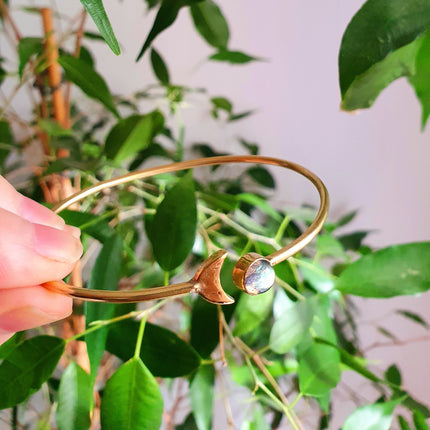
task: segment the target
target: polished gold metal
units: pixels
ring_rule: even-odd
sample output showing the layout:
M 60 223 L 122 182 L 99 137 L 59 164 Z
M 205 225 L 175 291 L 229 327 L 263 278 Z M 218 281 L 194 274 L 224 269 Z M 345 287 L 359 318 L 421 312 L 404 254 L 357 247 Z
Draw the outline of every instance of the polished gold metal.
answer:
M 249 253 L 241 257 L 235 266 L 233 273 L 233 279 L 238 288 L 252 295 L 262 293 L 268 289 L 268 285 L 274 276 L 272 267 L 294 255 L 312 241 L 321 229 L 327 217 L 329 202 L 328 192 L 322 181 L 313 173 L 299 164 L 275 158 L 249 155 L 250 156 L 221 156 L 204 158 L 181 162 L 133 172 L 108 180 L 100 182 L 73 195 L 56 205 L 53 210 L 58 213 L 79 201 L 104 189 L 113 187 L 139 179 L 147 178 L 155 175 L 200 167 L 234 163 L 252 163 L 279 166 L 297 172 L 312 182 L 319 194 L 320 200 L 320 207 L 314 220 L 306 230 L 297 238 L 281 249 L 265 257 L 255 253 Z M 200 265 L 196 274 L 190 281 L 166 286 L 134 291 L 108 291 L 79 288 L 68 285 L 60 281 L 51 281 L 42 285 L 50 290 L 84 300 L 121 303 L 146 301 L 175 296 L 179 296 L 195 292 L 211 303 L 220 304 L 229 304 L 235 301 L 223 291 L 219 280 L 221 267 L 227 255 L 227 251 L 221 250 L 213 254 Z M 259 286 L 259 276 L 262 282 Z

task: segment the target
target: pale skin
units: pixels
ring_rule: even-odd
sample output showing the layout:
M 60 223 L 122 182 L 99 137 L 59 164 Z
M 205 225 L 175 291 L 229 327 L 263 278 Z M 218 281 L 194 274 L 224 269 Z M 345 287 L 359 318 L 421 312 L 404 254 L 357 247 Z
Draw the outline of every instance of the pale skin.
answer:
M 10 338 L 15 332 L 44 325 L 67 317 L 72 312 L 72 299 L 39 286 L 44 282 L 62 279 L 70 273 L 82 254 L 79 229 L 65 224 L 62 218 L 43 206 L 17 192 L 4 178 L 0 176 L 0 345 Z

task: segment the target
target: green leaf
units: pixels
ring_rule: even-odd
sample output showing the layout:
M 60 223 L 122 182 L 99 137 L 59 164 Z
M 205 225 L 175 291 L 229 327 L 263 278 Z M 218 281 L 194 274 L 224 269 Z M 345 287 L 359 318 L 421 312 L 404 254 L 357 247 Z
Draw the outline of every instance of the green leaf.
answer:
M 335 286 L 343 293 L 366 297 L 382 298 L 422 293 L 430 288 L 430 267 L 429 263 L 430 247 L 430 242 L 421 242 L 393 246 L 383 249 L 372 254 L 366 255 L 346 268 L 341 274 Z
M 181 424 L 175 427 L 175 430 L 198 430 L 198 428 L 195 422 L 194 416 L 191 412 L 186 418 L 184 422 Z
M 0 87 L 3 82 L 7 75 L 7 74 L 6 70 L 2 67 L 3 58 L 0 57 Z
M 348 224 L 353 221 L 356 217 L 358 213 L 358 210 L 354 210 L 350 212 L 341 217 L 336 223 L 337 228 L 340 227 L 342 227 Z
M 392 421 L 393 416 L 392 415 L 396 406 L 401 403 L 402 399 L 398 399 L 383 403 L 378 403 L 358 408 L 348 417 L 341 430 L 390 430 L 390 426 Z
M 396 313 L 403 316 L 424 327 L 427 329 L 429 328 L 429 324 L 419 315 L 410 311 L 406 310 L 397 310 Z
M 401 374 L 399 370 L 396 365 L 391 365 L 387 370 L 385 373 L 385 379 L 391 383 L 395 385 L 400 386 L 402 385 L 402 381 Z
M 248 63 L 252 61 L 262 61 L 262 59 L 247 54 L 239 51 L 220 50 L 216 53 L 210 56 L 209 59 L 215 61 L 227 62 L 233 64 L 239 65 L 240 64 L 244 64 Z
M 245 111 L 234 114 L 231 114 L 228 119 L 231 122 L 240 120 L 252 115 L 257 111 L 255 110 L 247 110 L 249 111 Z
M 314 341 L 308 346 L 298 346 L 298 373 L 300 392 L 306 395 L 318 397 L 328 395 L 335 386 L 339 383 L 341 376 L 339 351 L 327 345 L 321 344 Z M 317 311 L 312 324 L 311 330 L 314 335 L 335 344 L 337 343 L 337 338 L 330 315 L 331 313 L 331 304 L 328 296 L 321 296 L 318 305 Z
M 90 376 L 78 365 L 74 362 L 71 362 L 64 372 L 61 378 L 58 393 L 58 402 L 56 418 L 58 430 L 81 430 L 88 429 L 91 425 L 91 420 L 90 415 L 92 407 L 93 397 L 93 385 Z
M 317 237 L 317 252 L 323 255 L 337 257 L 344 257 L 345 253 L 342 245 L 338 239 L 329 234 L 322 234 Z
M 155 215 L 151 224 L 150 239 L 156 261 L 164 271 L 170 271 L 181 265 L 185 260 L 191 251 L 194 244 L 196 231 L 197 219 L 197 213 L 196 200 L 192 175 L 191 172 L 186 175 L 172 188 L 167 192 L 164 199 L 158 207 Z
M 157 78 L 160 82 L 161 83 L 165 85 L 169 84 L 170 81 L 168 69 L 163 59 L 159 53 L 153 47 L 151 50 L 151 64 L 154 72 Z
M 155 430 L 160 428 L 162 420 L 163 406 L 163 400 L 158 383 L 146 367 L 139 358 L 132 358 L 118 369 L 107 382 L 104 391 L 101 407 L 101 425 L 104 430 Z
M 38 120 L 38 124 L 41 130 L 45 132 L 50 136 L 71 136 L 74 134 L 73 133 L 70 129 L 66 129 L 61 126 L 57 121 L 49 119 L 44 119 L 42 118 Z
M 371 231 L 357 231 L 359 232 L 354 232 L 352 233 L 339 236 L 337 238 L 344 248 L 346 250 L 351 250 L 355 251 L 359 250 L 362 245 L 363 240 L 365 239 L 370 232 Z
M 80 0 L 82 4 L 88 13 L 92 18 L 98 29 L 101 35 L 104 39 L 112 51 L 117 55 L 119 55 L 121 51 L 117 40 L 115 36 L 109 20 L 105 10 L 103 4 L 102 0 Z
M 279 318 L 274 321 L 270 336 L 270 348 L 277 353 L 282 354 L 286 353 L 299 344 L 299 343 L 308 331 L 312 323 L 314 313 L 316 304 L 316 296 L 314 296 L 305 300 L 297 302 L 286 312 Z
M 116 234 L 106 240 L 95 262 L 88 285 L 88 289 L 111 290 L 116 290 L 121 276 L 121 266 L 123 247 L 121 238 Z M 95 378 L 105 349 L 108 327 L 101 327 L 101 328 L 85 336 L 89 358 L 91 366 L 91 376 Z M 87 328 L 92 322 L 112 318 L 114 311 L 114 303 L 85 302 L 85 314 Z
M 260 185 L 271 189 L 275 188 L 275 181 L 273 177 L 267 169 L 263 167 L 259 166 L 255 166 L 245 171 L 250 176 Z
M 219 328 L 217 307 L 203 299 L 199 296 L 194 302 L 192 307 L 191 318 L 190 343 L 203 358 L 209 357 L 218 344 L 219 340 Z
M 18 46 L 19 65 L 18 70 L 19 77 L 22 78 L 23 72 L 26 65 L 29 61 L 33 55 L 39 55 L 42 53 L 43 47 L 42 39 L 35 37 L 25 37 L 20 40 Z
M 259 403 L 255 402 L 250 409 L 251 409 L 252 413 L 252 419 L 246 419 L 242 424 L 240 430 L 270 430 L 271 426 L 267 422 L 264 413 L 263 409 Z
M 398 341 L 397 337 L 392 333 L 388 330 L 382 327 L 377 327 L 378 332 L 380 333 L 387 338 L 393 341 L 394 342 Z
M 169 378 L 173 378 L 190 374 L 200 366 L 200 357 L 192 347 L 173 332 L 163 327 L 146 322 L 140 354 L 142 360 L 154 376 Z M 126 320 L 111 326 L 108 337 L 106 346 L 108 351 L 125 361 L 134 356 L 135 342 L 138 334 L 139 322 L 136 321 Z
M 66 79 L 72 82 L 91 98 L 99 101 L 111 112 L 116 116 L 119 117 L 119 113 L 116 109 L 112 96 L 102 76 L 96 72 L 97 71 L 82 59 L 69 56 L 60 56 L 58 60 L 59 64 L 64 68 Z
M 407 421 L 403 416 L 400 415 L 397 417 L 400 429 L 401 430 L 411 430 L 411 429 Z
M 427 420 L 430 416 L 430 410 L 423 404 L 417 401 L 409 395 L 408 396 L 402 403 L 407 408 L 412 411 L 416 411 L 420 412 Z M 400 395 L 404 395 L 408 393 L 400 392 Z
M 43 383 L 52 375 L 63 352 L 65 347 L 65 341 L 57 337 L 42 335 L 25 340 L 10 352 L 4 359 L 0 365 L 0 409 L 10 408 L 24 401 L 31 395 L 38 391 Z
M 324 339 L 318 338 L 314 338 L 315 342 L 327 345 L 333 348 L 338 350 L 341 358 L 341 362 L 357 373 L 373 382 L 377 383 L 381 383 L 385 382 L 371 372 L 362 364 L 363 360 L 361 357 L 356 357 L 350 354 L 342 348 L 338 347 L 337 345 L 330 342 Z
M 274 219 L 278 221 L 282 221 L 283 219 L 282 215 L 277 211 L 264 199 L 255 194 L 249 193 L 242 193 L 235 196 L 238 200 L 256 207 L 264 213 L 268 215 Z
M 198 192 L 199 199 L 204 201 L 207 205 L 215 210 L 220 211 L 226 212 L 226 213 L 234 211 L 238 207 L 239 203 L 237 197 L 229 194 L 220 193 L 209 190 L 204 192 Z
M 4 359 L 7 355 L 13 351 L 23 340 L 25 335 L 24 331 L 15 333 L 11 338 L 10 338 L 5 342 L 0 345 L 0 360 Z
M 251 155 L 258 155 L 259 151 L 259 147 L 256 143 L 252 142 L 250 142 L 242 138 L 238 138 L 239 142 Z
M 2 166 L 7 158 L 14 143 L 14 139 L 11 128 L 8 122 L 0 119 L 0 167 Z
M 233 333 L 236 336 L 240 336 L 253 330 L 259 326 L 270 314 L 274 296 L 274 292 L 273 288 L 265 293 L 257 296 L 253 296 L 246 294 L 241 295 L 236 308 L 235 313 L 237 317 L 237 321 Z
M 79 58 L 87 63 L 90 67 L 94 68 L 95 66 L 95 62 L 93 57 L 91 53 L 85 46 L 81 46 L 79 54 Z
M 148 147 L 152 141 L 155 135 L 162 131 L 164 123 L 164 116 L 157 110 L 145 115 L 133 115 L 125 119 L 121 119 L 113 126 L 108 135 L 105 142 L 105 153 L 108 158 L 119 162 L 136 155 L 140 151 Z
M 230 34 L 229 31 L 228 24 L 225 18 L 217 4 L 211 0 L 206 0 L 195 4 L 190 7 L 191 14 L 195 27 L 202 37 L 211 45 L 217 48 L 226 49 L 228 44 Z
M 305 281 L 306 281 L 318 292 L 322 293 L 326 293 L 332 290 L 334 286 L 334 281 L 335 279 L 324 267 L 305 258 L 300 259 L 301 264 L 300 267 L 300 271 Z
M 211 99 L 215 113 L 218 110 L 223 110 L 227 112 L 227 113 L 231 113 L 232 111 L 232 103 L 227 99 L 223 97 L 215 97 Z M 218 116 L 213 115 L 216 117 Z
M 351 20 L 343 36 L 339 56 L 339 76 L 341 92 L 343 100 L 347 92 L 356 79 L 361 77 L 375 65 L 404 46 L 409 44 L 426 31 L 430 24 L 430 0 L 410 0 L 406 3 L 402 0 L 368 0 Z
M 428 32 L 422 39 L 415 57 L 415 71 L 414 75 L 410 77 L 409 81 L 413 86 L 422 107 L 422 129 L 424 129 L 430 114 L 430 86 L 428 77 L 430 72 L 430 63 L 429 59 L 430 47 L 430 33 Z
M 191 406 L 198 430 L 211 430 L 212 426 L 211 425 L 213 413 L 214 394 L 215 376 L 215 370 L 213 365 L 205 365 L 200 367 L 200 368 L 194 376 L 190 386 L 190 398 Z
M 421 43 L 421 38 L 389 54 L 381 61 L 373 65 L 364 73 L 356 77 L 353 82 L 343 96 L 341 108 L 347 111 L 371 107 L 374 102 L 383 89 L 385 89 L 390 83 L 399 78 L 405 76 L 411 76 L 415 70 L 415 60 L 416 54 Z
M 413 413 L 413 420 L 416 430 L 429 430 L 430 428 L 426 422 L 425 417 L 419 411 L 415 410 Z
M 84 37 L 90 40 L 95 41 L 104 41 L 104 38 L 98 33 L 93 32 L 89 31 L 85 31 L 83 34 Z
M 180 9 L 184 6 L 183 0 L 162 0 L 161 5 L 159 9 L 152 27 L 137 57 L 136 61 L 139 61 L 149 47 L 158 35 L 173 24 L 176 19 Z
M 82 232 L 88 234 L 101 242 L 105 242 L 110 237 L 115 234 L 115 232 L 108 222 L 110 219 L 109 213 L 105 213 L 104 215 L 96 215 L 89 212 L 80 212 L 72 210 L 63 210 L 59 215 L 65 220 L 66 224 L 72 225 L 80 228 Z

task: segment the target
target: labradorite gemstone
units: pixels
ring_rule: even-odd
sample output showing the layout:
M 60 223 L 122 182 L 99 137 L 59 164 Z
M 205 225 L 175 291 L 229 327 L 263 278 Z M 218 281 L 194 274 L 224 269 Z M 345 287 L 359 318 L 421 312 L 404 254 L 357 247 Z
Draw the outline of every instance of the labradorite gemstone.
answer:
M 248 293 L 253 295 L 260 294 L 265 292 L 272 287 L 275 280 L 275 272 L 273 268 L 267 260 L 257 260 L 249 267 L 245 275 L 244 280 L 244 285 L 245 289 Z

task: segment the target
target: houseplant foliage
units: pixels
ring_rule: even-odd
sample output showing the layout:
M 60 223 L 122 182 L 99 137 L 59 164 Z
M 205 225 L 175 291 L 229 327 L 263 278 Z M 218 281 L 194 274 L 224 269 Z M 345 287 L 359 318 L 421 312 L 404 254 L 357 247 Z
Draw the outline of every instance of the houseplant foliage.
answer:
M 355 211 L 327 224 L 318 239 L 300 254 L 276 266 L 276 285 L 262 296 L 247 296 L 232 285 L 231 274 L 236 259 L 248 251 L 269 254 L 300 234 L 316 213 L 313 207 L 279 210 L 267 203 L 277 185 L 270 171 L 260 166 L 232 170 L 221 168 L 162 175 L 105 193 L 61 214 L 67 222 L 82 228 L 85 251 L 83 284 L 94 289 L 146 288 L 191 278 L 200 262 L 218 249 L 228 249 L 229 257 L 222 270 L 222 286 L 237 302 L 221 308 L 193 296 L 150 303 L 144 306 L 91 303 L 76 303 L 73 317 L 57 326 L 18 334 L 0 347 L 0 405 L 12 428 L 22 428 L 30 419 L 38 428 L 79 429 L 97 428 L 110 429 L 212 429 L 215 400 L 221 398 L 225 417 L 223 428 L 257 429 L 304 428 L 300 406 L 310 401 L 316 428 L 329 428 L 332 408 L 331 395 L 345 371 L 353 371 L 374 384 L 380 396 L 373 404 L 360 405 L 345 422 L 343 429 L 389 429 L 395 413 L 402 429 L 428 428 L 425 421 L 430 415 L 426 406 L 404 390 L 400 372 L 394 364 L 384 369 L 370 369 L 357 339 L 353 308 L 348 305 L 348 295 L 379 298 L 421 293 L 430 289 L 429 242 L 415 243 L 374 251 L 363 243 L 368 232 L 342 233 L 341 229 L 355 217 Z M 153 163 L 180 161 L 185 157 L 218 155 L 220 150 L 210 144 L 186 142 L 186 124 L 180 122 L 181 104 L 191 93 L 210 100 L 213 119 L 228 122 L 245 119 L 251 112 L 236 112 L 230 100 L 176 84 L 164 59 L 154 46 L 159 35 L 171 26 L 182 9 L 189 12 L 197 32 L 215 50 L 208 60 L 242 64 L 259 59 L 230 47 L 228 23 L 218 5 L 210 0 L 146 0 L 147 8 L 157 8 L 154 21 L 136 59 L 150 62 L 158 85 L 136 89 L 136 93 L 126 97 L 112 94 L 93 60 L 88 41 L 104 40 L 116 55 L 121 51 L 101 1 L 82 1 L 84 10 L 67 34 L 57 34 L 57 43 L 49 30 L 39 38 L 25 36 L 15 23 L 13 4 L 0 0 L 2 36 L 16 46 L 16 58 L 0 52 L 1 115 L 0 120 L 0 169 L 6 177 L 22 165 L 28 145 L 42 147 L 45 155 L 29 170 L 20 191 L 49 205 L 71 190 Z M 430 2 L 415 0 L 401 8 L 398 0 L 367 1 L 346 30 L 340 53 L 340 79 L 344 109 L 368 108 L 379 92 L 396 77 L 408 76 L 423 104 L 423 124 L 427 118 L 425 60 L 420 50 L 426 49 L 427 28 L 430 23 Z M 60 117 L 54 95 L 60 89 L 51 83 L 53 62 L 61 67 L 66 95 L 71 86 L 81 95 L 79 105 L 64 97 L 65 117 Z M 28 120 L 14 110 L 14 95 L 27 86 L 31 92 L 32 114 Z M 256 144 L 239 138 L 236 151 L 255 154 L 260 150 Z M 412 312 L 400 310 L 399 315 L 427 328 L 426 320 Z M 246 393 L 246 403 L 227 394 L 233 383 Z M 384 29 L 388 35 L 375 34 L 389 9 L 394 17 Z M 85 32 L 85 19 L 88 12 L 101 34 Z M 147 109 L 151 101 L 167 100 L 167 110 Z M 104 107 L 101 115 L 89 115 L 91 102 Z M 26 13 L 41 13 L 33 4 Z M 59 47 L 59 60 L 50 55 Z M 382 50 L 373 46 L 389 42 Z M 240 406 L 238 417 L 231 413 Z M 383 328 L 388 338 L 395 336 Z M 353 53 L 365 51 L 362 58 Z

